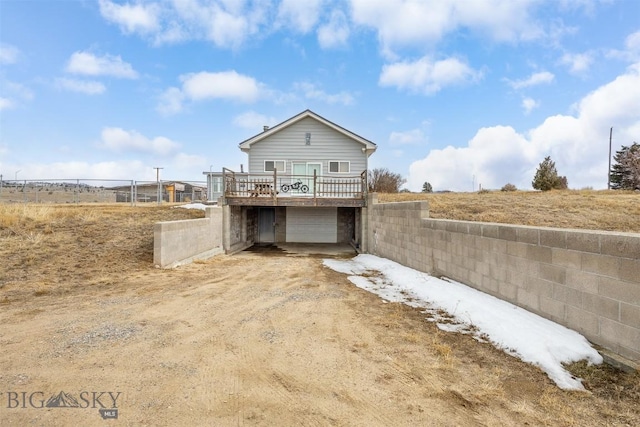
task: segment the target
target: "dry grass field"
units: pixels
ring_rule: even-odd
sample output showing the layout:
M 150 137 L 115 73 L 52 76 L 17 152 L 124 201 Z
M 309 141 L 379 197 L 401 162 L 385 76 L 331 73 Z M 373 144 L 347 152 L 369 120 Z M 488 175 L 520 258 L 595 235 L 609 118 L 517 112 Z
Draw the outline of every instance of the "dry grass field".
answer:
M 423 200 L 429 201 L 431 218 L 438 218 L 564 228 L 571 228 L 601 230 L 640 233 L 640 192 L 613 191 L 565 190 L 544 192 L 524 191 L 505 192 L 495 191 L 476 193 L 413 193 L 379 194 L 379 202 L 393 202 Z
M 640 375 L 621 372 L 607 366 L 589 367 L 577 362 L 569 369 L 583 379 L 588 392 L 562 392 L 538 369 L 465 335 L 443 333 L 418 310 L 398 304 L 384 304 L 379 298 L 352 285 L 345 276 L 322 266 L 322 257 L 291 254 L 245 252 L 231 256 L 224 255 L 169 271 L 153 268 L 153 226 L 154 222 L 203 217 L 203 211 L 171 208 L 167 206 L 0 204 L 0 425 L 105 425 L 97 405 L 75 408 L 39 408 L 39 399 L 22 401 L 15 397 L 42 391 L 44 400 L 63 391 L 77 398 L 82 391 L 120 392 L 118 425 L 188 425 L 245 426 L 251 425 L 486 426 L 640 426 Z M 531 200 L 556 211 L 542 216 L 559 217 L 562 211 L 587 211 L 586 204 L 578 208 L 551 207 L 551 196 L 500 194 L 428 195 L 434 216 L 456 211 L 462 216 L 465 203 L 490 206 L 496 214 L 475 212 L 475 219 L 498 221 L 495 215 Z M 638 195 L 605 193 L 608 205 L 630 212 L 626 225 L 600 228 L 638 231 Z M 591 222 L 571 223 L 568 217 L 550 225 L 582 227 Z M 382 200 L 422 195 L 380 195 Z M 588 220 L 602 225 L 597 215 Z

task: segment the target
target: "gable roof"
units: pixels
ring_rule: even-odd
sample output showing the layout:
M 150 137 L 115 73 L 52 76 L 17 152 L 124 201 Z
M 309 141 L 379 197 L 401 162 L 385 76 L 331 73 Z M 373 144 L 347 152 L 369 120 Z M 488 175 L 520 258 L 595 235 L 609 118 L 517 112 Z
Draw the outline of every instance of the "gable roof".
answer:
M 370 155 L 372 153 L 378 148 L 376 144 L 340 126 L 307 109 L 299 114 L 244 141 L 239 144 L 239 148 L 243 151 L 248 151 L 251 145 L 279 132 L 297 122 L 306 118 L 312 118 L 353 140 L 362 144 Z

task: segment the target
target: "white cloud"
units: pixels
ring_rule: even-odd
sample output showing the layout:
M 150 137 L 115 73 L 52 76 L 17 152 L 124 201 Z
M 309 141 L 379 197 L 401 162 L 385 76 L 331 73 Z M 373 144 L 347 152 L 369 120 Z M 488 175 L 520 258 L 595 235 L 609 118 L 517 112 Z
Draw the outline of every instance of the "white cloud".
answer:
M 185 96 L 193 100 L 214 99 L 224 99 L 250 103 L 255 101 L 259 98 L 261 90 L 261 84 L 251 77 L 240 74 L 233 70 L 229 71 L 217 72 L 214 73 L 208 72 L 191 73 L 180 76 L 182 84 L 182 90 Z
M 545 71 L 534 73 L 526 79 L 517 80 L 513 80 L 505 79 L 511 87 L 515 89 L 520 89 L 542 84 L 548 84 L 554 81 L 555 77 L 552 73 Z
M 391 86 L 417 93 L 430 94 L 436 93 L 445 87 L 474 82 L 482 78 L 482 72 L 473 69 L 457 58 L 448 58 L 443 60 L 435 61 L 428 57 L 424 57 L 414 62 L 400 62 L 384 65 L 379 80 L 380 86 Z
M 34 97 L 32 90 L 22 84 L 4 80 L 0 80 L 0 85 L 2 85 L 4 95 L 8 95 L 0 98 L 0 110 L 5 110 L 17 107 L 22 101 L 28 101 L 33 99 Z
M 389 138 L 390 145 L 405 145 L 418 144 L 426 142 L 426 137 L 421 129 L 413 129 L 408 131 L 400 132 L 392 132 Z
M 582 74 L 586 72 L 589 68 L 594 60 L 593 53 L 589 52 L 584 52 L 586 53 L 576 54 L 566 53 L 561 57 L 560 62 L 562 64 L 568 66 L 569 70 L 572 74 Z
M 625 40 L 625 49 L 621 51 L 622 50 L 612 50 L 607 53 L 607 56 L 610 57 L 617 58 L 633 62 L 640 60 L 640 30 L 627 36 Z
M 134 70 L 130 64 L 123 61 L 120 56 L 106 55 L 100 57 L 88 52 L 76 52 L 71 55 L 65 70 L 70 73 L 76 74 L 96 76 L 110 76 L 120 78 L 125 78 L 134 79 L 138 77 L 138 73 Z
M 278 22 L 299 32 L 303 33 L 307 33 L 313 29 L 319 18 L 320 10 L 323 0 L 282 0 L 278 8 Z
M 180 88 L 172 87 L 167 89 L 160 95 L 156 111 L 165 116 L 179 113 L 183 110 L 185 101 L 201 101 L 211 99 L 217 99 L 235 101 L 245 103 L 253 103 L 269 91 L 263 84 L 251 77 L 240 74 L 233 70 L 220 72 L 204 72 L 184 74 L 178 77 L 182 84 Z
M 159 113 L 165 116 L 171 115 L 179 113 L 183 110 L 183 106 L 184 94 L 180 89 L 175 87 L 171 87 L 166 90 L 161 94 L 159 98 L 159 102 L 156 109 Z
M 8 81 L 4 81 L 3 84 L 5 91 L 12 94 L 14 96 L 25 100 L 29 100 L 33 99 L 34 95 L 31 89 L 19 83 L 12 82 Z
M 188 175 L 192 175 L 194 169 L 198 169 L 203 170 L 207 165 L 207 160 L 205 156 L 188 154 L 184 153 L 179 153 L 173 157 L 172 167 L 179 170 L 188 171 L 188 173 L 184 171 L 182 176 Z
M 151 139 L 134 130 L 128 131 L 115 127 L 107 127 L 102 130 L 101 135 L 101 140 L 100 144 L 102 147 L 115 152 L 132 151 L 145 152 L 164 156 L 175 152 L 181 145 L 165 137 L 156 137 Z
M 356 99 L 350 93 L 343 91 L 333 94 L 327 93 L 321 89 L 317 88 L 314 84 L 306 82 L 299 82 L 294 84 L 294 88 L 302 93 L 305 98 L 309 99 L 318 100 L 330 104 L 353 105 Z
M 347 18 L 343 12 L 338 10 L 334 10 L 331 15 L 330 21 L 326 24 L 322 25 L 318 30 L 318 41 L 321 48 L 326 49 L 341 47 L 346 46 L 350 33 L 349 25 Z
M 521 0 L 517 1 L 503 0 L 477 0 L 472 2 L 466 1 L 454 1 L 455 9 L 455 15 L 460 25 L 476 30 L 489 35 L 494 40 L 503 42 L 526 41 L 537 39 L 544 37 L 544 31 L 533 15 L 533 9 L 539 2 L 535 0 Z
M 537 101 L 529 97 L 525 97 L 522 101 L 522 107 L 524 111 L 525 115 L 526 115 L 530 114 L 532 110 L 539 107 L 540 105 L 539 101 Z
M 256 133 L 263 130 L 263 126 L 271 126 L 278 121 L 273 117 L 269 117 L 262 114 L 257 113 L 253 111 L 249 111 L 236 116 L 233 120 L 233 124 L 239 127 L 249 129 L 255 131 Z
M 429 46 L 439 41 L 446 35 L 460 28 L 467 28 L 487 34 L 494 40 L 503 41 L 527 40 L 540 37 L 544 35 L 535 20 L 531 17 L 529 9 L 536 4 L 535 0 L 506 1 L 502 0 L 487 0 L 467 1 L 447 0 L 427 1 L 405 0 L 351 0 L 351 13 L 356 24 L 373 28 L 377 32 L 383 52 L 391 57 L 393 50 L 408 46 Z
M 509 126 L 497 126 L 480 129 L 465 147 L 449 147 L 431 151 L 425 158 L 411 164 L 408 185 L 410 189 L 418 192 L 425 181 L 431 182 L 435 190 L 448 190 L 466 191 L 471 189 L 472 176 L 485 188 L 499 188 L 509 182 L 522 189 L 531 188 L 531 181 L 540 162 L 548 155 L 555 161 L 559 174 L 567 176 L 570 188 L 582 188 L 588 186 L 605 189 L 608 160 L 608 136 L 610 126 L 614 127 L 614 140 L 618 145 L 629 144 L 636 139 L 640 128 L 640 117 L 637 113 L 640 96 L 640 62 L 628 67 L 626 73 L 582 98 L 577 104 L 575 115 L 560 115 L 549 117 L 537 127 L 525 133 L 520 133 Z
M 377 33 L 384 53 L 390 54 L 396 48 L 409 45 L 416 45 L 422 43 L 432 43 L 438 41 L 445 33 L 454 29 L 455 25 L 452 15 L 452 4 L 448 1 L 439 1 L 430 3 L 412 1 L 364 0 L 351 0 L 352 19 L 357 24 L 374 28 Z
M 120 5 L 109 0 L 99 0 L 100 14 L 107 20 L 120 26 L 121 29 L 125 34 L 138 33 L 144 34 L 159 30 L 160 25 L 159 18 L 160 10 L 160 6 L 153 3 L 141 4 L 143 3 L 130 4 L 128 3 Z
M 625 46 L 627 50 L 632 52 L 639 53 L 640 53 L 640 30 L 634 33 L 630 34 L 625 40 Z
M 258 34 L 263 26 L 269 22 L 268 15 L 271 8 L 271 2 L 259 0 L 240 1 L 234 0 L 178 0 L 155 3 L 141 3 L 120 5 L 107 0 L 100 0 L 101 15 L 107 20 L 118 25 L 125 34 L 138 34 L 156 44 L 175 43 L 190 40 L 204 40 L 213 42 L 217 47 L 236 49 Z M 307 2 L 300 2 L 301 6 Z
M 0 97 L 0 111 L 9 109 L 14 107 L 14 103 L 10 99 L 2 97 Z
M 65 78 L 60 78 L 56 80 L 57 87 L 69 91 L 82 93 L 90 95 L 102 94 L 106 91 L 106 87 L 102 83 L 95 81 L 89 81 Z
M 245 42 L 247 35 L 256 33 L 258 28 L 252 28 L 250 23 L 244 16 L 234 14 L 219 7 L 215 7 L 207 13 L 210 17 L 210 23 L 198 23 L 205 26 L 206 38 L 212 41 L 218 46 L 236 48 Z
M 0 43 L 0 64 L 12 64 L 17 62 L 20 53 L 18 49 L 14 46 L 4 43 Z

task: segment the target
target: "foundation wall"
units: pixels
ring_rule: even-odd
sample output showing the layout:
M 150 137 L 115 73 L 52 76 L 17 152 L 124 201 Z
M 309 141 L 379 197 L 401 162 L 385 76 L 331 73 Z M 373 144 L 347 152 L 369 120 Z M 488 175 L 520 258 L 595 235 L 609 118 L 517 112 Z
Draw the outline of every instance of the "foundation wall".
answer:
M 640 360 L 640 234 L 558 229 L 435 219 L 429 219 L 428 202 L 368 204 L 368 252 L 436 276 L 445 276 L 510 302 L 580 332 L 590 341 L 636 362 Z

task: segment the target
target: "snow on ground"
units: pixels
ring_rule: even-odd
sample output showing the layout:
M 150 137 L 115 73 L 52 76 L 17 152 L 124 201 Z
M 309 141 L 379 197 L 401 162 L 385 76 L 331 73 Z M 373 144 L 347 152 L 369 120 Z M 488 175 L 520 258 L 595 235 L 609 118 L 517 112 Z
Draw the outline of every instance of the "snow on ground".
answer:
M 176 208 L 195 209 L 206 210 L 204 209 L 208 206 L 206 204 L 200 203 L 194 202 L 196 203 L 191 203 L 183 205 L 175 206 Z
M 348 279 L 358 287 L 377 294 L 386 301 L 404 303 L 414 307 L 422 308 L 430 315 L 429 320 L 436 322 L 441 330 L 473 334 L 478 341 L 487 341 L 511 355 L 538 366 L 562 389 L 584 390 L 581 379 L 573 377 L 562 364 L 583 360 L 596 364 L 602 363 L 602 357 L 583 336 L 576 332 L 512 304 L 454 281 L 439 279 L 384 258 L 362 254 L 350 260 L 325 259 L 323 264 L 336 271 L 350 275 Z

